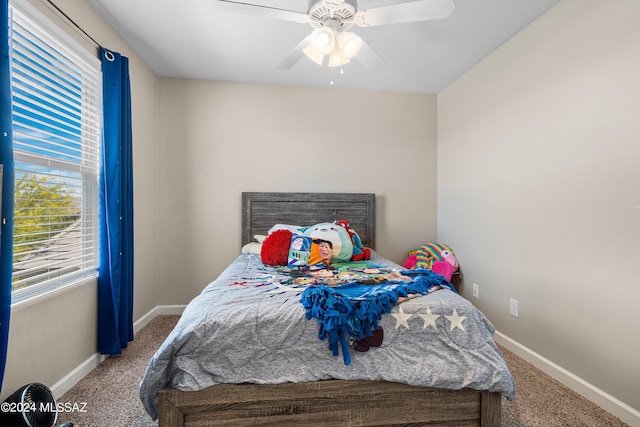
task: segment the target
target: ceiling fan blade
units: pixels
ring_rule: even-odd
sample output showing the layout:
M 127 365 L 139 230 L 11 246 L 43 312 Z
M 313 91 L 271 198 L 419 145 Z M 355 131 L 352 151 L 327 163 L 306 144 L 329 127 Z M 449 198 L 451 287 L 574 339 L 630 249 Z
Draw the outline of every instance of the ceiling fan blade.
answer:
M 453 0 L 417 0 L 411 2 L 396 4 L 363 10 L 357 12 L 355 18 L 356 25 L 363 27 L 391 24 L 432 20 L 447 18 L 452 14 L 455 7 Z
M 252 4 L 239 1 L 225 0 L 214 0 L 214 5 L 216 9 L 226 12 L 237 13 L 248 15 L 252 15 L 296 22 L 299 23 L 309 23 L 309 18 L 308 14 L 294 11 L 266 6 Z
M 361 47 L 358 53 L 355 57 L 355 59 L 362 63 L 369 71 L 376 72 L 381 70 L 387 66 L 387 62 L 365 42 L 363 40 Z
M 289 69 L 299 61 L 304 55 L 303 49 L 309 45 L 311 37 L 310 35 L 306 37 L 299 43 L 287 54 L 283 58 L 276 68 L 281 69 Z

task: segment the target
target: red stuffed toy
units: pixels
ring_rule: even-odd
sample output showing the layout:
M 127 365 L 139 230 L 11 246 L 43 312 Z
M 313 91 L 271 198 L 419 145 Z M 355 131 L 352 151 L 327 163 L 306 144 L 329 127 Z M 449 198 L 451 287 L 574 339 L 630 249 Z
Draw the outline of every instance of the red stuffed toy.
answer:
M 273 232 L 268 235 L 263 242 L 261 250 L 261 257 L 262 261 L 265 265 L 280 266 L 286 266 L 288 263 L 288 257 L 291 241 L 293 234 L 291 231 L 285 229 L 281 229 Z
M 354 261 L 369 260 L 371 257 L 371 250 L 363 246 L 359 236 L 354 230 L 350 229 L 348 220 L 344 219 L 339 220 L 335 223 L 345 228 L 349 234 L 353 245 L 353 254 L 350 261 Z

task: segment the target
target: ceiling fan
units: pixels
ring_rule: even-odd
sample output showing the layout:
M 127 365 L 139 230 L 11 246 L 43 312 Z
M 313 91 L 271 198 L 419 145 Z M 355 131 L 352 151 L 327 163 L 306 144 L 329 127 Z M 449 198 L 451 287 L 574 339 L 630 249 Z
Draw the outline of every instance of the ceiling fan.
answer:
M 353 26 L 366 27 L 449 18 L 455 8 L 453 0 L 418 0 L 367 9 L 358 9 L 357 0 L 310 0 L 307 13 L 232 0 L 214 0 L 215 7 L 223 11 L 261 16 L 300 23 L 309 23 L 314 29 L 312 33 L 295 46 L 279 63 L 278 68 L 289 69 L 305 55 L 317 64 L 322 65 L 326 62 L 329 67 L 342 66 L 354 58 L 373 71 L 380 70 L 388 64 L 357 35 L 346 30 Z

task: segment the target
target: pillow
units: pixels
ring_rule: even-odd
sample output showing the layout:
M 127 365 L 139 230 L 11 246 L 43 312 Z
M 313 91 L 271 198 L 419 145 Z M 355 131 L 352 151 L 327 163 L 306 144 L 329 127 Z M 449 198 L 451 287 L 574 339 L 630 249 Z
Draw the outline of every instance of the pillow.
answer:
M 353 246 L 350 235 L 346 229 L 338 224 L 328 223 L 320 223 L 308 228 L 304 233 L 304 235 L 312 238 L 332 242 L 333 262 L 346 262 L 350 261 L 353 254 Z
M 306 227 L 299 226 L 295 225 L 285 224 L 276 224 L 268 231 L 268 235 L 275 231 L 280 230 L 288 230 L 293 233 L 298 234 L 303 233 Z
M 258 242 L 250 242 L 242 246 L 241 253 L 244 254 L 261 254 L 262 244 Z
M 291 239 L 291 242 L 288 254 L 288 267 L 307 267 L 311 269 L 321 269 L 326 267 L 331 263 L 333 256 L 332 242 L 298 234 L 294 234 Z
M 266 237 L 265 235 L 260 235 L 254 235 L 255 242 L 250 242 L 242 246 L 241 251 L 242 254 L 260 254 L 263 242 Z

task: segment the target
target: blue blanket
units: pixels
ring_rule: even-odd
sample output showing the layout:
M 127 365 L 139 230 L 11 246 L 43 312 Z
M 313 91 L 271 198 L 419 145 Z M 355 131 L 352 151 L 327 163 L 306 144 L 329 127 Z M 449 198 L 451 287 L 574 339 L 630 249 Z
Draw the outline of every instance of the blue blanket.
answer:
M 347 335 L 360 339 L 372 335 L 372 331 L 379 328 L 378 322 L 384 313 L 389 313 L 400 297 L 407 297 L 411 294 L 428 294 L 436 285 L 456 292 L 455 288 L 442 276 L 434 273 L 429 269 L 403 270 L 402 275 L 411 277 L 412 281 L 386 281 L 379 284 L 363 284 L 355 282 L 342 285 L 333 288 L 325 285 L 308 287 L 301 296 L 301 302 L 306 310 L 307 319 L 316 318 L 320 324 L 318 338 L 322 340 L 328 338 L 328 345 L 334 356 L 338 356 L 341 346 L 345 365 L 349 365 L 351 361 L 347 339 Z

